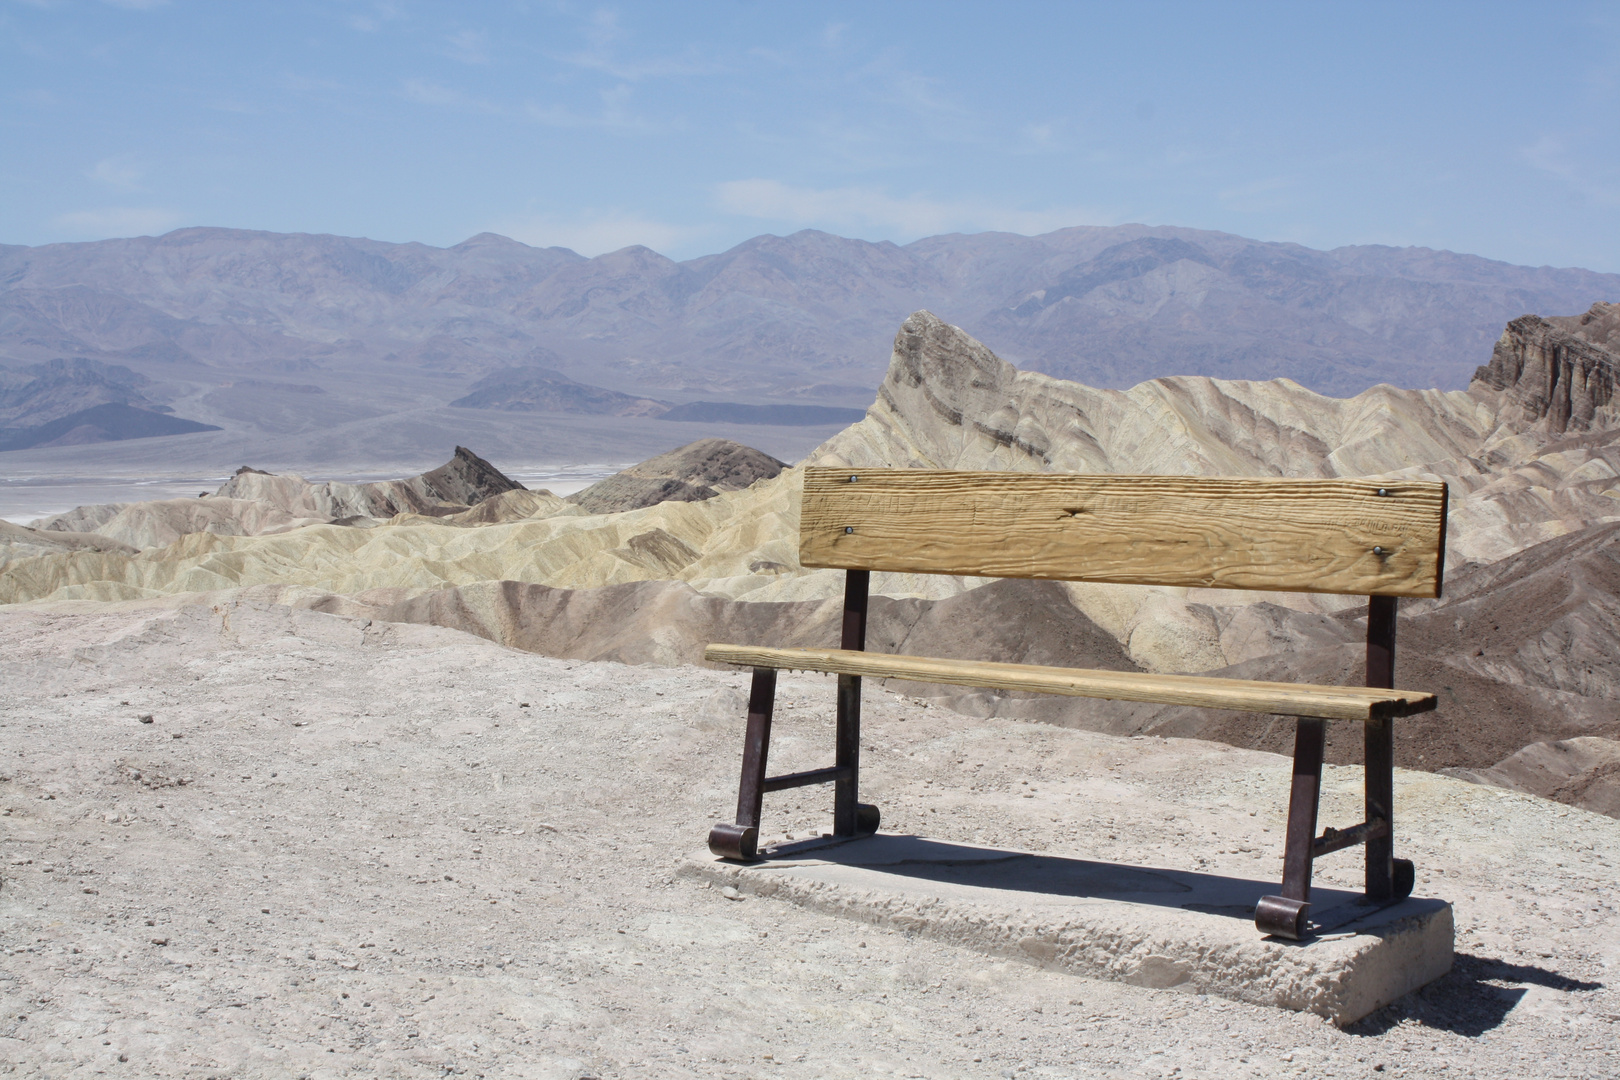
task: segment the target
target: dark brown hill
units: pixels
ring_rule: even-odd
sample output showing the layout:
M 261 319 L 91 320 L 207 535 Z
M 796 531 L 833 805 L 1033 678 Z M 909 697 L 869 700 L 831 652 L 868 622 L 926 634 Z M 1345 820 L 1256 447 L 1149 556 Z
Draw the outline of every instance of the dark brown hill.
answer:
M 456 446 L 452 457 L 446 464 L 405 482 L 416 486 L 426 497 L 447 503 L 473 506 L 487 499 L 511 490 L 526 490 L 523 485 L 509 478 L 492 464 L 465 447 Z
M 153 412 L 170 412 L 170 408 L 146 396 L 152 381 L 126 366 L 106 364 L 87 359 L 59 360 L 11 369 L 0 367 L 0 426 L 36 426 L 103 404 L 127 405 Z

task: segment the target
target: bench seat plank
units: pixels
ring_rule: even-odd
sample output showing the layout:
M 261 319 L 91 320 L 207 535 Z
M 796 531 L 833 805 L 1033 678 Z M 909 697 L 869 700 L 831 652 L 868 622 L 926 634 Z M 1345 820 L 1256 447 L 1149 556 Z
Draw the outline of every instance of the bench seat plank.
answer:
M 748 667 L 799 670 L 1053 694 L 1346 720 L 1372 720 L 1401 717 L 1433 710 L 1437 699 L 1430 693 L 1355 686 L 1328 686 L 943 659 L 839 649 L 767 648 L 730 644 L 711 644 L 705 649 L 704 660 Z

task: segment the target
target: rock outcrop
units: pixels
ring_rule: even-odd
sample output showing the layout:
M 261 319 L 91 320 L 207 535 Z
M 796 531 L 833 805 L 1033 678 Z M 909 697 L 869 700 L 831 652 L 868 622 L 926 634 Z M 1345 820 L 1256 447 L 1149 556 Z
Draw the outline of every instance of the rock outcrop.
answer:
M 426 499 L 445 504 L 474 506 L 493 496 L 516 490 L 524 490 L 523 485 L 507 477 L 492 464 L 465 447 L 457 446 L 451 459 L 445 465 L 410 479 L 394 482 Z
M 1015 368 L 958 328 L 923 310 L 909 317 L 898 332 L 890 368 L 867 418 L 826 442 L 809 460 L 822 464 L 1006 469 L 1149 474 L 1339 476 L 1380 474 L 1463 457 L 1475 452 L 1496 423 L 1489 405 L 1462 392 L 1412 391 L 1381 385 L 1352 398 L 1328 398 L 1287 380 L 1255 382 L 1189 377 L 1159 378 L 1124 391 L 1098 389 Z
M 760 480 L 775 477 L 786 467 L 785 463 L 752 448 L 728 440 L 712 438 L 697 441 L 625 469 L 567 498 L 590 513 L 616 513 L 650 506 L 669 501 L 697 501 L 710 499 L 721 492 L 742 490 Z
M 1620 320 L 1620 305 L 1598 304 L 1583 316 L 1553 320 L 1527 315 L 1511 321 L 1495 346 L 1490 363 L 1477 369 L 1475 382 L 1504 394 L 1501 423 L 1520 430 L 1543 430 L 1554 435 L 1620 426 L 1620 415 L 1613 404 L 1620 375 L 1620 355 L 1605 347 Z
M 1546 321 L 1587 341 L 1607 349 L 1612 353 L 1620 354 L 1620 304 L 1598 301 L 1587 312 L 1574 316 L 1549 316 Z

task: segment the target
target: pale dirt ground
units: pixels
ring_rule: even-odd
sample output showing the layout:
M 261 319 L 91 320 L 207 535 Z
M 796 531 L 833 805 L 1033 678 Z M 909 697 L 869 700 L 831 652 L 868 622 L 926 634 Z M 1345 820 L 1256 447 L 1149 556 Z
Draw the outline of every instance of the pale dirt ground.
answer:
M 1457 903 L 1459 962 L 1450 977 L 1343 1032 L 1313 1018 L 1189 993 L 1085 980 L 755 898 L 731 901 L 674 873 L 734 803 L 745 677 L 738 673 L 567 662 L 516 652 L 452 631 L 242 606 L 69 615 L 0 612 L 0 1074 L 23 1076 L 341 1077 L 842 1077 L 1343 1076 L 1614 1077 L 1620 1074 L 1620 821 L 1428 774 L 1402 773 L 1397 807 L 1400 850 L 1419 863 L 1419 892 Z M 886 828 L 947 838 L 1269 878 L 1279 871 L 1285 760 L 1207 743 L 1120 738 L 1015 721 L 974 719 L 868 687 L 867 795 L 883 807 Z M 831 757 L 830 679 L 784 676 L 773 772 L 824 764 Z M 792 830 L 825 825 L 825 788 L 768 797 L 767 826 Z M 1355 820 L 1357 770 L 1332 769 L 1324 822 Z M 1321 863 L 1323 879 L 1352 885 L 1356 860 L 1347 853 Z

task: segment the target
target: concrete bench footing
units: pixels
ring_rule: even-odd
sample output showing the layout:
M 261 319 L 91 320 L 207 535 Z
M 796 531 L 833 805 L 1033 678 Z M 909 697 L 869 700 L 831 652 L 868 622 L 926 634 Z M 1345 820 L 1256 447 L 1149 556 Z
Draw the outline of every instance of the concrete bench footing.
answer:
M 679 873 L 752 895 L 772 897 L 835 916 L 915 933 L 978 951 L 1086 976 L 1149 987 L 1215 994 L 1246 1002 L 1311 1012 L 1343 1026 L 1446 974 L 1453 962 L 1453 910 L 1445 901 L 1413 897 L 1361 915 L 1355 892 L 1319 887 L 1313 891 L 1313 913 L 1329 928 L 1301 942 L 1262 937 L 1253 926 L 1255 903 L 1275 888 L 1275 882 L 1125 865 L 882 833 L 843 842 L 813 841 L 763 848 L 760 861 L 744 864 L 719 859 L 706 850 L 689 855 Z

